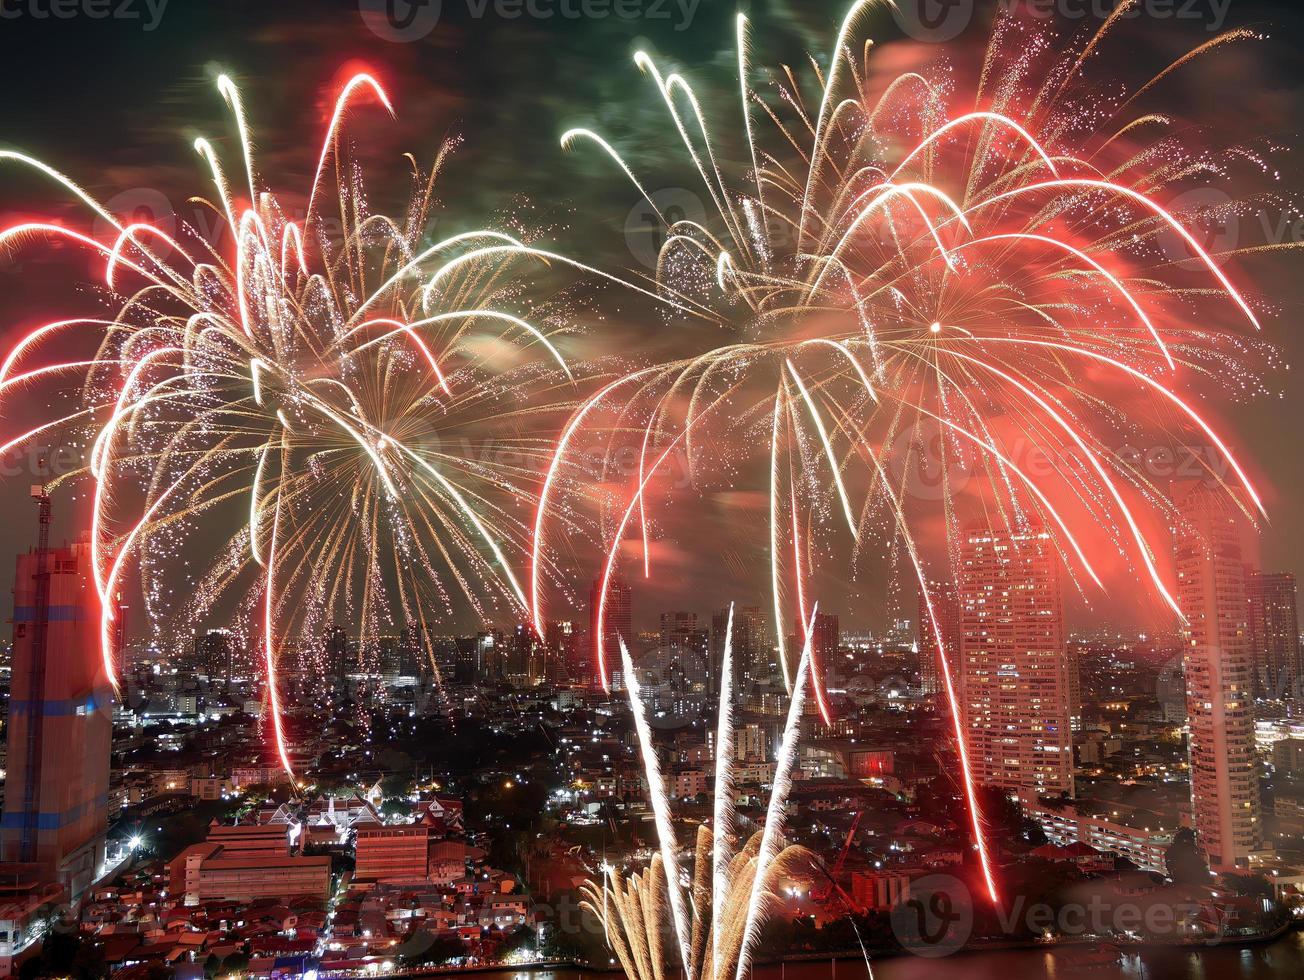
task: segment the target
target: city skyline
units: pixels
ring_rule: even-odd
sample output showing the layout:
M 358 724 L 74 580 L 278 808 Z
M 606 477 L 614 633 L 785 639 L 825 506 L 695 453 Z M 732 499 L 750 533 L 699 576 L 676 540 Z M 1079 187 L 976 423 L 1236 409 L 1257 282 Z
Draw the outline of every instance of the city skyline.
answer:
M 856 977 L 910 980 L 928 958 L 943 972 L 1166 977 L 1174 965 L 1219 978 L 1231 959 L 1274 980 L 1304 971 L 1304 645 L 1297 588 L 1304 542 L 1297 319 L 1304 248 L 1304 86 L 1296 63 L 1304 9 L 1276 0 L 1124 0 L 1091 12 L 1058 2 L 602 0 L 354 0 L 273 4 L 23 2 L 0 9 L 8 110 L 0 134 L 0 527 L 0 585 L 12 591 L 11 635 L 0 639 L 0 979 L 333 980 L 475 971 L 622 971 L 631 978 L 812 979 L 846 959 Z

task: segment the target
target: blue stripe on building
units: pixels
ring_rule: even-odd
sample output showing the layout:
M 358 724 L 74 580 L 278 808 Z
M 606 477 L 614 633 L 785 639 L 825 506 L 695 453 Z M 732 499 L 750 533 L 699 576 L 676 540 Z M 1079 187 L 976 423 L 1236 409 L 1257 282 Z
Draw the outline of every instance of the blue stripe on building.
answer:
M 63 812 L 39 812 L 33 815 L 35 828 L 42 831 L 57 830 L 66 825 L 76 822 L 89 812 L 107 807 L 107 794 L 101 794 L 93 801 L 76 805 Z M 32 823 L 22 811 L 6 813 L 0 818 L 0 828 L 9 830 L 22 829 Z
M 85 614 L 85 608 L 80 605 L 62 605 L 58 606 L 50 606 L 48 610 L 48 622 L 82 622 L 88 618 Z M 35 606 L 18 606 L 14 608 L 13 623 L 30 623 L 35 621 Z
M 87 696 L 68 699 L 47 700 L 43 702 L 43 717 L 62 717 L 93 714 L 101 708 L 112 708 L 112 688 L 104 687 Z M 31 714 L 34 704 L 41 703 L 29 699 L 9 701 L 10 714 Z

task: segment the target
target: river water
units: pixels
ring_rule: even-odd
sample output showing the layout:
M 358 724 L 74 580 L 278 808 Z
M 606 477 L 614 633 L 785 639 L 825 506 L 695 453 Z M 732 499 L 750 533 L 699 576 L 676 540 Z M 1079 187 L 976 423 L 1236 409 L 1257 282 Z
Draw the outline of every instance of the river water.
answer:
M 873 962 L 873 980 L 1043 980 L 1265 980 L 1301 980 L 1304 976 L 1304 932 L 1296 931 L 1273 943 L 1236 947 L 1149 949 L 1142 951 L 1123 950 L 1122 962 L 1116 966 L 1086 967 L 1080 964 L 1081 950 L 1071 947 L 969 952 L 933 959 L 904 955 Z M 833 964 L 827 961 L 794 963 L 757 967 L 753 980 L 870 980 L 862 962 L 843 960 Z M 568 969 L 545 971 L 503 971 L 478 975 L 491 980 L 593 980 L 594 975 Z

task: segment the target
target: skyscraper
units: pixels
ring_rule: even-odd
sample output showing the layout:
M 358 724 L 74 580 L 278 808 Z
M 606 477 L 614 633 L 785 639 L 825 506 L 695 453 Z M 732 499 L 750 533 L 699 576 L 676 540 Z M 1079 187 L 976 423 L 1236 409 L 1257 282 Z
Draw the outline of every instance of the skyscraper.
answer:
M 819 612 L 815 614 L 813 626 L 811 647 L 815 665 L 821 672 L 820 676 L 831 682 L 839 668 L 838 653 L 841 643 L 839 620 L 838 615 Z
M 732 657 L 735 692 L 745 688 L 753 681 L 768 675 L 771 651 L 766 620 L 760 608 L 756 606 L 734 608 Z M 722 664 L 729 609 L 724 607 L 713 614 L 709 645 L 710 671 L 708 677 L 708 690 L 718 694 L 720 682 L 719 674 Z
M 632 618 L 632 589 L 623 579 L 613 576 L 608 583 L 602 631 L 598 626 L 598 622 L 602 585 L 602 579 L 594 580 L 590 592 L 590 634 L 591 650 L 596 676 L 597 652 L 600 632 L 609 674 L 620 669 L 620 652 L 618 638 L 623 639 L 631 654 L 635 654 Z
M 1048 533 L 1037 529 L 1015 530 L 977 528 L 966 531 L 961 542 L 958 589 L 961 623 L 961 704 L 973 773 L 978 782 L 1011 788 L 1027 788 L 1043 794 L 1073 793 L 1069 696 L 1058 554 Z
M 238 663 L 239 641 L 232 631 L 225 629 L 213 629 L 196 636 L 194 643 L 193 658 L 193 668 L 195 672 L 213 681 L 221 680 L 229 682 Z
M 1190 773 L 1195 832 L 1214 871 L 1246 866 L 1262 844 L 1259 790 L 1256 769 L 1252 696 L 1252 667 L 1239 511 L 1224 490 L 1191 483 L 1173 488 L 1179 519 L 1175 532 L 1177 601 L 1184 617 L 1184 670 L 1189 731 Z
M 580 634 L 573 621 L 550 621 L 545 624 L 545 643 L 547 654 L 546 678 L 549 682 L 558 684 L 572 680 L 577 676 Z
M 1298 620 L 1296 577 L 1289 573 L 1267 573 L 1252 569 L 1247 575 L 1246 590 L 1249 633 L 1254 670 L 1254 691 L 1260 696 L 1275 699 L 1295 700 L 1300 697 L 1299 685 L 1303 675 Z
M 112 693 L 99 650 L 100 603 L 91 580 L 91 544 L 82 541 L 57 548 L 42 547 L 18 556 L 14 587 L 12 679 L 8 719 L 6 792 L 0 826 L 0 862 L 32 866 L 43 879 L 60 883 L 74 902 L 93 881 L 104 863 L 111 738 Z M 48 540 L 48 503 L 42 495 L 42 544 Z
M 326 641 L 327 675 L 342 686 L 346 683 L 349 670 L 356 665 L 356 659 L 351 656 L 351 643 L 347 632 L 342 626 L 334 625 L 328 631 Z
M 945 686 L 939 657 L 938 638 L 934 629 L 934 619 L 941 636 L 942 646 L 957 689 L 959 685 L 958 669 L 961 640 L 961 618 L 959 600 L 955 585 L 949 582 L 929 581 L 927 599 L 931 601 L 931 617 L 923 588 L 919 594 L 918 627 L 919 659 L 922 691 L 926 694 L 936 694 L 942 692 Z
M 686 611 L 668 611 L 661 613 L 659 623 L 659 645 L 664 648 L 674 646 L 683 646 L 687 644 L 689 638 L 697 629 L 697 613 Z

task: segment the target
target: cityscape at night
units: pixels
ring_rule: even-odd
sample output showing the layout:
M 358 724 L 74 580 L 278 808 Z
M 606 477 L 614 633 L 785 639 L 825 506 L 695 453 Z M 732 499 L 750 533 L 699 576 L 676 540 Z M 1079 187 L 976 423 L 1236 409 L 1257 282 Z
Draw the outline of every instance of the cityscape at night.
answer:
M 0 0 L 0 587 L 12 594 L 0 655 L 0 978 L 315 980 L 481 973 L 493 980 L 930 980 L 934 979 L 1279 980 L 1304 975 L 1304 650 L 1296 576 L 1304 572 L 1304 389 L 1297 380 L 1304 265 L 1304 6 L 1282 0 Z

